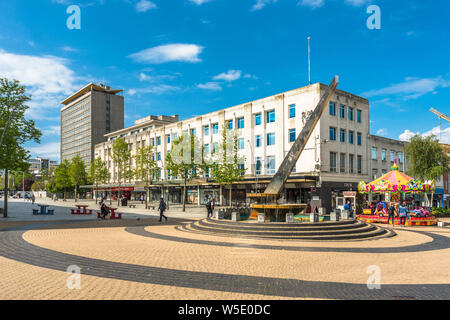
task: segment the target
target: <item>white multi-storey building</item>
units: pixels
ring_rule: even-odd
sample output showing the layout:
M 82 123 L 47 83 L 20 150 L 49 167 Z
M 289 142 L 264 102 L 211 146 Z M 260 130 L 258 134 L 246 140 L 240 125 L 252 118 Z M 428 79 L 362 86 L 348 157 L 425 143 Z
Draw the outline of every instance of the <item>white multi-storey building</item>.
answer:
M 109 156 L 114 138 L 121 137 L 129 144 L 133 155 L 138 147 L 150 144 L 154 146 L 154 155 L 161 170 L 158 180 L 151 189 L 151 200 L 155 200 L 163 193 L 170 201 L 177 202 L 181 201 L 181 188 L 167 172 L 164 160 L 176 137 L 186 133 L 193 133 L 204 144 L 206 153 L 215 150 L 221 141 L 221 131 L 224 126 L 239 131 L 239 153 L 246 159 L 242 166 L 246 169 L 244 179 L 233 186 L 233 199 L 244 201 L 248 192 L 263 192 L 271 178 L 275 173 L 303 127 L 307 116 L 315 108 L 327 86 L 319 82 L 308 86 L 238 105 L 178 122 L 178 116 L 150 116 L 139 120 L 131 127 L 106 134 L 107 141 L 95 145 L 95 157 L 99 157 L 106 162 L 111 174 L 111 183 L 115 183 L 114 163 Z M 366 99 L 337 89 L 318 123 L 285 186 L 284 195 L 288 202 L 306 202 L 311 199 L 320 199 L 321 205 L 329 209 L 334 205 L 333 199 L 341 195 L 343 190 L 356 190 L 359 180 L 368 181 L 372 176 L 371 171 L 372 165 L 369 155 L 374 139 L 370 137 L 369 114 L 369 103 Z M 200 204 L 204 203 L 206 196 L 212 195 L 226 202 L 228 190 L 223 190 L 215 183 L 214 178 L 207 175 L 190 182 L 187 196 L 188 202 Z M 129 190 L 142 190 L 142 183 L 130 180 Z

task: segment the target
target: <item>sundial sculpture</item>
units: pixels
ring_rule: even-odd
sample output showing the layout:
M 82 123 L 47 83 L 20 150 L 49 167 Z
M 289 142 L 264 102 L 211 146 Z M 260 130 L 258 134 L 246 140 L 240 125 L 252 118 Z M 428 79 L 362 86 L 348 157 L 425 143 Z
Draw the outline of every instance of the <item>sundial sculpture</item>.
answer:
M 339 80 L 337 74 L 324 93 L 313 111 L 305 123 L 300 133 L 297 137 L 294 143 L 267 187 L 263 193 L 246 194 L 248 197 L 253 199 L 257 202 L 250 205 L 250 207 L 259 213 L 264 213 L 269 217 L 274 215 L 283 214 L 290 212 L 297 214 L 308 205 L 306 204 L 278 204 L 277 202 L 281 195 L 280 193 L 284 186 L 296 163 L 307 143 L 324 110 L 329 103 L 337 87 Z

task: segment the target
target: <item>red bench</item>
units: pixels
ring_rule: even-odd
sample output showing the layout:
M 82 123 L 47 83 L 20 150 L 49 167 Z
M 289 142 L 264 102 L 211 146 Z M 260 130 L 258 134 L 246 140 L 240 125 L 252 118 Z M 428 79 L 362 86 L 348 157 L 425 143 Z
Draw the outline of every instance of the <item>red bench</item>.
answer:
M 76 214 L 80 215 L 85 214 L 79 210 L 75 209 L 71 209 L 71 214 Z M 85 213 L 88 215 L 92 214 L 92 210 L 89 210 Z
M 110 215 L 110 219 L 121 219 L 122 215 L 122 213 L 111 212 Z M 102 218 L 102 214 L 100 210 L 98 213 L 97 211 L 97 216 L 98 218 Z

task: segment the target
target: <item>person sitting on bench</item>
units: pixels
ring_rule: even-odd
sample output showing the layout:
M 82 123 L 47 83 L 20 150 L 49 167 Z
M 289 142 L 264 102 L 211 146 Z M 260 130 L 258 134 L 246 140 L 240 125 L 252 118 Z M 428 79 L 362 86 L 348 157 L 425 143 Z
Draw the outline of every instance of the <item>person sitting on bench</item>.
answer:
M 104 204 L 106 203 L 102 202 L 101 207 L 101 211 L 102 219 L 105 219 L 106 216 L 109 212 L 108 207 Z

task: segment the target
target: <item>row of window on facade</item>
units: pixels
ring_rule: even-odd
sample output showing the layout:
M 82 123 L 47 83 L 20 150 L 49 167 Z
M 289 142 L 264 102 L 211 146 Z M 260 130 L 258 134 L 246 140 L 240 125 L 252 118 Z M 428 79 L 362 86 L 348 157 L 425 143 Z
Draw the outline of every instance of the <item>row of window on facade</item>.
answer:
M 351 121 L 355 121 L 355 110 L 353 107 L 347 106 L 341 104 L 339 107 L 339 117 L 342 119 L 346 119 L 346 113 L 347 115 L 347 119 Z M 337 106 L 335 102 L 330 102 L 329 107 L 329 115 L 332 116 L 336 116 L 336 114 Z M 362 110 L 358 109 L 356 109 L 356 122 L 361 123 L 362 114 Z
M 390 161 L 393 162 L 396 158 L 401 164 L 403 161 L 403 153 L 399 151 L 397 152 L 393 150 L 390 150 Z M 372 149 L 371 156 L 373 160 L 377 160 L 378 158 L 378 156 L 377 147 L 372 147 Z M 383 148 L 381 150 L 381 159 L 382 161 L 386 161 L 386 159 L 387 149 Z M 397 153 L 397 158 L 396 156 Z
M 329 130 L 329 137 L 330 141 L 336 141 L 337 137 L 337 128 L 335 127 L 331 127 L 330 125 Z M 347 140 L 347 130 L 345 129 L 339 129 L 339 136 L 340 142 L 344 142 L 344 144 Z M 354 144 L 354 131 L 350 130 L 348 130 L 348 143 L 350 144 Z M 356 138 L 357 145 L 362 145 L 362 133 L 357 131 Z
M 347 153 L 339 153 L 339 172 L 344 173 L 349 172 L 347 173 L 354 174 L 352 173 L 362 174 L 362 156 L 357 154 L 356 158 L 356 172 L 355 169 L 355 154 L 348 154 L 348 172 L 347 169 Z M 337 157 L 338 153 L 334 152 L 330 152 L 330 172 L 338 173 L 337 161 Z

